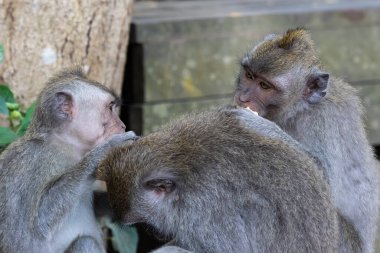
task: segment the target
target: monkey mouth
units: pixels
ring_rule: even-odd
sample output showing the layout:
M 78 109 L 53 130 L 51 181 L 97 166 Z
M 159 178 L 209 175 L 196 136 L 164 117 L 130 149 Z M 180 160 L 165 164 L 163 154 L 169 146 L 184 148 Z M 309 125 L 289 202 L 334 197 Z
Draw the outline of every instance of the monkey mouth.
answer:
M 259 116 L 258 112 L 253 110 L 249 107 L 243 107 L 243 108 L 256 115 L 257 116 Z

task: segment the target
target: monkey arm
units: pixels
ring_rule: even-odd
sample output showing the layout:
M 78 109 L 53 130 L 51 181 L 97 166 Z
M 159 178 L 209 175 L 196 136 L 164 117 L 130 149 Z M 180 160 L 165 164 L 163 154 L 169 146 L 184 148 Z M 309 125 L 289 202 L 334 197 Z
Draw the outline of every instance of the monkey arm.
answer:
M 290 136 L 285 132 L 275 123 L 255 114 L 244 108 L 236 108 L 230 110 L 235 113 L 237 118 L 242 124 L 244 126 L 252 131 L 256 132 L 262 135 L 275 139 L 284 141 L 296 148 L 302 150 L 306 149 L 297 141 Z
M 100 161 L 111 148 L 121 145 L 127 141 L 132 141 L 137 138 L 133 131 L 121 134 L 117 134 L 104 144 L 92 150 L 77 164 L 71 167 L 64 169 L 63 173 L 57 177 L 57 176 L 51 180 L 42 188 L 41 193 L 37 193 L 36 197 L 40 196 L 39 200 L 35 198 L 33 202 L 34 207 L 32 211 L 32 226 L 34 231 L 42 238 L 47 238 L 59 225 L 75 206 L 79 203 L 81 195 L 87 193 L 92 194 L 91 189 L 90 191 L 94 179 L 93 174 Z
M 320 160 L 311 153 L 306 147 L 302 145 L 296 140 L 284 131 L 275 123 L 267 119 L 257 115 L 244 108 L 240 107 L 236 108 L 237 107 L 226 107 L 226 110 L 231 110 L 236 116 L 243 126 L 261 135 L 265 136 L 285 142 L 291 146 L 296 149 L 304 152 L 310 157 L 319 165 L 321 166 Z M 321 169 L 323 173 L 325 171 Z
M 242 107 L 238 108 L 228 108 L 235 114 L 237 118 L 241 123 L 244 126 L 252 131 L 271 138 L 283 141 L 295 148 L 303 151 L 310 155 L 310 152 L 306 148 L 284 131 L 275 123 L 267 119 L 257 115 Z

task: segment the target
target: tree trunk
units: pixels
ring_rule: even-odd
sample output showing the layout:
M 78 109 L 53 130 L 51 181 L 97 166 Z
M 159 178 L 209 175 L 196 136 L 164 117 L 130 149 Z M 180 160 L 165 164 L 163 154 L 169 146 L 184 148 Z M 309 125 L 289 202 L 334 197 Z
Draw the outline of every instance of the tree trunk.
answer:
M 30 1 L 20 0 L 0 0 L 0 80 L 8 84 L 14 92 L 16 96 L 23 105 L 28 105 L 33 101 L 48 79 L 55 73 L 63 68 L 75 65 L 82 65 L 90 78 L 111 87 L 116 93 L 120 94 L 126 58 L 126 53 L 133 0 L 70 0 L 66 1 L 34 0 Z

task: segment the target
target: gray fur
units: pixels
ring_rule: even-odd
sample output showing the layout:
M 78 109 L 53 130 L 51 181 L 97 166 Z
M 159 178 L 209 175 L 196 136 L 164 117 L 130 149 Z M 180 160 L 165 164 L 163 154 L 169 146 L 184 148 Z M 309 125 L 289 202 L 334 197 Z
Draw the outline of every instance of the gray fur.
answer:
M 352 245 L 341 246 L 341 252 L 362 252 L 369 253 L 374 252 L 374 244 L 376 235 L 379 207 L 379 170 L 372 148 L 367 138 L 363 121 L 363 107 L 355 89 L 341 80 L 330 76 L 323 71 L 309 34 L 304 29 L 289 29 L 286 33 L 272 37 L 271 41 L 265 40 L 261 43 L 249 54 L 243 57 L 241 72 L 238 78 L 235 99 L 237 104 L 244 107 L 248 106 L 259 110 L 262 116 L 277 123 L 284 131 L 301 144 L 308 153 L 319 160 L 331 188 L 333 201 L 344 221 L 341 226 L 341 240 Z M 270 89 L 260 89 L 257 85 L 262 80 L 271 84 Z M 356 238 L 360 238 L 360 250 L 357 250 Z M 250 79 L 245 76 L 246 71 L 255 78 Z M 348 235 L 352 235 L 352 241 L 346 239 Z M 348 224 L 347 231 L 342 230 Z M 356 250 L 348 250 L 355 247 Z
M 327 175 L 332 192 L 333 200 L 342 215 L 351 222 L 358 233 L 362 244 L 362 252 L 374 252 L 374 244 L 376 235 L 379 203 L 379 173 L 374 153 L 366 135 L 362 119 L 363 115 L 362 105 L 355 89 L 338 79 L 332 78 L 329 83 L 329 91 L 322 102 L 301 112 L 285 121 L 275 119 L 276 123 L 289 134 L 297 140 L 316 157 L 318 157 Z
M 80 68 L 73 68 L 62 71 L 50 79 L 44 89 L 39 95 L 37 99 L 36 108 L 28 130 L 30 134 L 50 133 L 52 131 L 56 131 L 60 127 L 64 126 L 68 119 L 66 115 L 60 112 L 59 106 L 61 102 L 60 97 L 56 94 L 65 93 L 72 95 L 76 94 L 80 89 L 86 89 L 86 86 L 95 87 L 110 94 L 118 99 L 114 92 L 101 84 L 86 78 Z
M 332 204 L 329 189 L 318 166 L 304 152 L 300 151 L 286 134 L 271 122 L 246 113 L 241 109 L 233 107 L 224 107 L 215 110 L 193 115 L 188 115 L 158 132 L 145 136 L 130 145 L 119 147 L 110 152 L 97 171 L 97 176 L 106 181 L 111 204 L 118 219 L 127 224 L 138 222 L 145 222 L 151 225 L 164 235 L 172 239 L 171 245 L 195 252 L 258 252 L 262 253 L 297 252 L 336 252 L 338 229 L 335 209 Z M 181 252 L 174 248 L 162 248 L 160 252 Z M 293 143 L 288 146 L 287 140 Z
M 116 135 L 86 154 L 83 159 L 74 146 L 56 138 L 56 133 L 64 130 L 65 125 L 70 124 L 70 119 L 60 111 L 55 102 L 56 94 L 62 91 L 70 91 L 73 96 L 80 85 L 93 85 L 82 76 L 70 72 L 56 77 L 42 92 L 37 103 L 36 112 L 26 135 L 10 145 L 0 156 L 0 253 L 40 253 L 81 252 L 91 252 L 96 253 L 105 252 L 101 236 L 101 232 L 95 219 L 92 206 L 92 185 L 95 179 L 93 174 L 101 158 L 112 148 L 134 137 L 134 133 L 130 132 Z M 78 250 L 85 248 L 87 244 L 90 248 L 86 251 Z M 77 82 L 80 78 L 81 82 Z
M 88 236 L 78 236 L 71 244 L 67 250 L 66 249 L 64 253 L 75 253 L 79 252 L 81 253 L 85 253 L 102 252 L 103 250 L 103 245 L 99 245 L 99 242 L 92 237 Z

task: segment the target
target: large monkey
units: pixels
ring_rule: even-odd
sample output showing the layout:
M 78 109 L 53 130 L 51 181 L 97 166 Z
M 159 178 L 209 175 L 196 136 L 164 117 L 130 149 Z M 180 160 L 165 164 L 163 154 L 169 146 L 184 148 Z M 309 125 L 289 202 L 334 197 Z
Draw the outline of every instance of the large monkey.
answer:
M 87 79 L 80 70 L 71 70 L 64 72 L 52 79 L 38 97 L 36 108 L 29 128 L 25 136 L 8 147 L 0 156 L 0 253 L 7 253 L 48 253 L 81 252 L 96 253 L 105 252 L 100 231 L 96 223 L 91 203 L 92 199 L 91 187 L 94 180 L 93 172 L 100 160 L 109 149 L 135 136 L 133 132 L 124 133 L 126 128 L 119 118 L 116 109 L 118 104 L 116 96 L 109 90 L 100 84 Z
M 377 226 L 379 199 L 379 178 L 377 166 L 373 151 L 367 139 L 362 120 L 363 110 L 361 103 L 356 91 L 346 83 L 339 79 L 331 77 L 328 73 L 323 70 L 309 34 L 304 29 L 292 29 L 281 35 L 270 35 L 241 59 L 241 69 L 237 82 L 235 101 L 239 106 L 248 107 L 260 115 L 276 123 L 296 140 L 322 164 L 332 190 L 333 201 L 341 213 L 353 226 L 360 237 L 362 252 L 373 252 Z
M 230 106 L 186 117 L 157 132 L 141 138 L 133 143 L 116 148 L 102 161 L 96 174 L 98 178 L 106 181 L 111 204 L 116 218 L 126 224 L 144 222 L 151 225 L 164 235 L 172 239 L 172 246 L 159 249 L 158 252 L 186 252 L 176 247 L 196 252 L 236 252 L 247 253 L 258 252 L 262 253 L 297 252 L 337 252 L 337 232 L 336 211 L 331 201 L 329 190 L 321 171 L 311 158 L 299 149 L 287 144 L 288 136 L 275 124 L 250 112 L 249 110 Z

